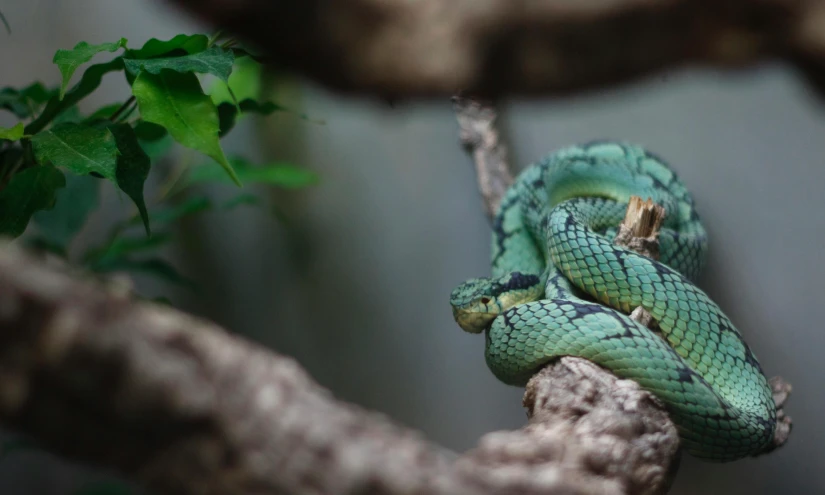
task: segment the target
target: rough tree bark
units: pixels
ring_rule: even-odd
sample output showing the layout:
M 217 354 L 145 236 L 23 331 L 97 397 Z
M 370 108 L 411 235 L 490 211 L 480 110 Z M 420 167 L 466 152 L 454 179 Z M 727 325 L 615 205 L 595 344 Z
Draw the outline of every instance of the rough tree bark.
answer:
M 258 45 L 277 66 L 293 69 L 333 88 L 392 97 L 450 95 L 462 89 L 493 97 L 504 94 L 561 94 L 634 80 L 670 68 L 689 65 L 735 69 L 770 60 L 785 60 L 801 70 L 821 93 L 825 90 L 825 0 L 416 0 L 168 0 L 213 25 L 223 26 Z
M 524 401 L 533 419 L 520 431 L 491 433 L 481 440 L 479 447 L 453 461 L 447 452 L 382 416 L 336 401 L 293 361 L 226 332 L 212 324 L 162 305 L 133 300 L 122 284 L 105 284 L 65 268 L 50 266 L 13 245 L 0 245 L 0 423 L 30 436 L 45 447 L 74 460 L 110 468 L 160 494 L 252 494 L 285 493 L 350 494 L 562 493 L 589 494 L 655 493 L 664 476 L 660 462 L 676 449 L 675 434 L 660 407 L 633 382 L 618 380 L 586 362 L 570 361 L 546 369 L 529 387 Z

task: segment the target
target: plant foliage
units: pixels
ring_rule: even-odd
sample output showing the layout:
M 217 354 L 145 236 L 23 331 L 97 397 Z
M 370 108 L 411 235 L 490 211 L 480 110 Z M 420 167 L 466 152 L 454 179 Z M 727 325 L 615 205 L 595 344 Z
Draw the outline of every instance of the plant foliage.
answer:
M 0 112 L 8 112 L 20 121 L 9 127 L 0 127 L 0 236 L 16 238 L 24 235 L 29 245 L 69 259 L 70 245 L 101 204 L 101 186 L 109 183 L 134 204 L 135 213 L 121 213 L 103 241 L 90 247 L 73 259 L 94 272 L 122 271 L 147 274 L 171 283 L 194 288 L 194 282 L 182 275 L 157 252 L 172 240 L 169 226 L 183 218 L 213 209 L 213 202 L 195 189 L 206 182 L 231 188 L 252 183 L 291 189 L 314 185 L 319 179 L 307 170 L 286 163 L 254 164 L 241 157 L 227 157 L 219 140 L 234 128 L 237 119 L 246 114 L 268 115 L 284 108 L 274 102 L 261 100 L 260 66 L 252 54 L 231 38 L 218 45 L 221 36 L 180 34 L 169 40 L 151 39 L 138 48 L 129 47 L 126 39 L 96 44 L 80 41 L 72 49 L 56 51 L 53 61 L 62 76 L 60 85 L 50 88 L 37 81 L 23 88 L 0 88 Z M 160 177 L 169 186 L 158 202 L 146 202 L 144 185 L 158 164 L 176 143 L 208 157 L 213 161 Z M 104 76 L 121 73 L 131 93 L 120 103 L 106 105 L 84 115 L 77 105 L 99 87 Z M 76 491 L 74 495 L 126 495 L 135 492 L 122 483 L 92 483 Z M 223 210 L 262 203 L 261 198 L 247 190 L 218 205 Z M 0 443 L 0 456 L 39 447 L 28 441 L 17 439 Z M 216 79 L 209 93 L 203 90 L 204 77 Z M 108 54 L 111 60 L 88 65 L 95 58 Z M 0 11 L 0 21 L 11 32 L 5 18 Z
M 219 140 L 232 130 L 238 117 L 249 114 L 267 115 L 285 108 L 271 101 L 261 100 L 260 64 L 231 38 L 218 45 L 219 36 L 181 34 L 168 40 L 151 39 L 139 47 L 130 47 L 126 39 L 96 44 L 82 41 L 69 50 L 58 50 L 53 59 L 61 75 L 61 84 L 51 88 L 37 82 L 21 88 L 0 88 L 0 111 L 9 112 L 20 121 L 9 127 L 0 127 L 0 235 L 14 238 L 25 234 L 27 243 L 67 258 L 70 244 L 100 205 L 100 188 L 108 182 L 132 202 L 136 213 L 121 215 L 104 241 L 80 254 L 78 261 L 96 272 L 123 271 L 150 274 L 170 282 L 192 287 L 192 283 L 158 255 L 158 249 L 170 242 L 169 226 L 184 217 L 213 209 L 212 201 L 192 190 L 205 182 L 231 188 L 252 182 L 286 189 L 314 185 L 318 178 L 307 170 L 286 163 L 254 164 L 241 157 L 227 157 Z M 162 201 L 148 204 L 143 188 L 158 162 L 176 143 L 210 158 L 211 162 L 185 169 L 181 177 L 161 177 L 172 185 Z M 104 76 L 122 74 L 130 92 L 121 103 L 105 105 L 85 115 L 77 105 L 99 87 Z M 255 194 L 246 190 L 218 206 L 225 210 L 242 205 L 262 204 Z M 204 91 L 205 78 L 215 79 L 209 92 Z M 96 61 L 108 54 L 110 61 Z

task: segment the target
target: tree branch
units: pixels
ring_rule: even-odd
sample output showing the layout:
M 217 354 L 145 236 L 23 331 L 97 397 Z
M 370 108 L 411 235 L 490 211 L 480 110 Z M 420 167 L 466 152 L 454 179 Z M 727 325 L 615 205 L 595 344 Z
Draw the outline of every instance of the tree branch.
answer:
M 463 146 L 473 160 L 478 181 L 479 189 L 482 195 L 484 210 L 488 218 L 492 220 L 507 189 L 513 183 L 513 176 L 508 163 L 506 152 L 506 147 L 500 139 L 499 132 L 496 123 L 498 117 L 496 109 L 490 102 L 486 102 L 463 95 L 453 96 L 453 104 L 459 126 L 459 135 Z
M 122 284 L 102 284 L 78 273 L 44 263 L 10 244 L 0 246 L 0 423 L 31 436 L 42 445 L 69 458 L 111 468 L 159 494 L 252 494 L 285 493 L 349 494 L 561 493 L 588 494 L 651 493 L 663 476 L 659 460 L 663 451 L 674 450 L 673 433 L 660 431 L 666 414 L 633 382 L 618 380 L 589 363 L 570 360 L 541 372 L 549 378 L 530 387 L 524 399 L 532 418 L 530 424 L 520 431 L 491 433 L 482 439 L 479 447 L 453 462 L 447 452 L 382 416 L 335 400 L 292 361 L 230 334 L 212 324 L 164 306 L 132 300 Z
M 825 0 L 612 0 L 418 0 L 270 0 L 168 0 L 212 24 L 226 28 L 260 47 L 275 65 L 300 72 L 328 86 L 340 89 L 396 97 L 448 95 L 462 89 L 490 97 L 505 94 L 538 94 L 559 95 L 635 80 L 669 68 L 690 65 L 735 69 L 774 59 L 784 59 L 802 70 L 821 92 L 825 87 Z

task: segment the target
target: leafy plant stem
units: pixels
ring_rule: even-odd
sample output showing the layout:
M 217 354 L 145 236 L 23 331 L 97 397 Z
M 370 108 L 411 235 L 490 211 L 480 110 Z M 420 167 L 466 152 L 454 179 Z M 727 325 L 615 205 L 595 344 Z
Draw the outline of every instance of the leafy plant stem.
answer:
M 110 116 L 109 120 L 112 122 L 117 122 L 119 117 L 128 107 L 136 102 L 135 96 L 131 96 Z M 127 118 L 131 111 L 125 115 Z
M 126 122 L 128 118 L 132 115 L 137 108 L 137 103 L 134 103 L 134 104 L 130 106 L 128 110 L 119 118 L 118 118 L 116 123 L 122 123 Z
M 212 35 L 208 41 L 207 46 L 207 47 L 211 47 L 217 40 L 221 38 L 224 33 L 224 30 L 220 29 L 219 29 Z

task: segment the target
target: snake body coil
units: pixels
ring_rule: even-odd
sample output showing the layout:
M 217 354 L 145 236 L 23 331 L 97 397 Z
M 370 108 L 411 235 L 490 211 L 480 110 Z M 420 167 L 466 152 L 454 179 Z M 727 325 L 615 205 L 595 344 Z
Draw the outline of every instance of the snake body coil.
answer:
M 705 293 L 691 283 L 703 267 L 707 243 L 706 233 L 695 211 L 693 200 L 681 181 L 660 159 L 640 147 L 624 143 L 602 142 L 563 149 L 524 171 L 505 194 L 493 225 L 492 278 L 470 279 L 452 292 L 451 299 L 455 319 L 464 330 L 475 333 L 486 331 L 486 360 L 491 371 L 504 383 L 521 386 L 540 368 L 560 356 L 580 356 L 600 365 L 621 377 L 636 381 L 664 402 L 687 450 L 698 457 L 724 462 L 768 450 L 776 425 L 776 409 L 768 383 L 757 360 L 729 319 Z M 612 243 L 631 195 L 651 198 L 667 210 L 660 235 L 660 262 Z M 662 337 L 625 315 L 641 305 L 658 321 Z

